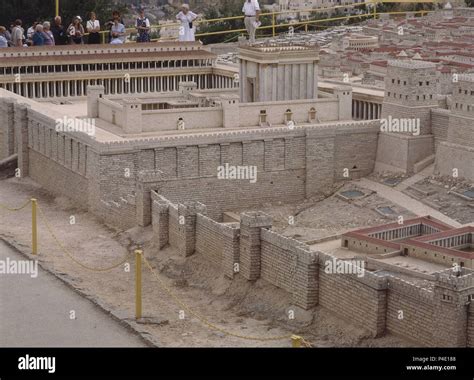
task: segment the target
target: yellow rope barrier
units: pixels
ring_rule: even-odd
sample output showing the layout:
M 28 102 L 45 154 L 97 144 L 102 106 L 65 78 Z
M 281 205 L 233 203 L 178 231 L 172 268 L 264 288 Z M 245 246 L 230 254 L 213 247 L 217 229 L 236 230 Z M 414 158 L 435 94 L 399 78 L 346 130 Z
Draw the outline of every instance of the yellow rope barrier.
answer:
M 312 347 L 310 343 L 300 336 L 294 335 L 284 335 L 269 337 L 260 337 L 236 333 L 225 329 L 211 322 L 205 317 L 199 314 L 178 297 L 165 283 L 140 250 L 140 255 L 143 261 L 150 271 L 154 278 L 158 281 L 159 285 L 174 301 L 178 305 L 184 310 L 198 319 L 203 324 L 209 328 L 220 332 L 226 335 L 246 340 L 266 342 L 270 341 L 291 340 L 293 347 Z M 77 260 L 60 241 L 54 232 L 52 227 L 45 215 L 41 207 L 37 203 L 37 207 L 41 219 L 44 223 L 48 231 L 59 247 L 68 258 L 78 265 L 88 270 L 95 272 L 106 272 L 116 268 L 126 263 L 128 258 L 129 253 L 127 252 L 122 260 L 115 264 L 105 268 L 95 268 L 89 265 L 83 263 Z M 0 207 L 9 211 L 20 211 L 30 204 L 32 200 L 28 200 L 25 204 L 17 208 L 9 208 L 1 204 Z M 141 317 L 141 301 L 140 303 L 140 315 Z
M 291 339 L 293 335 L 286 335 L 270 337 L 259 337 L 235 333 L 227 330 L 212 323 L 208 319 L 194 311 L 177 296 L 174 293 L 162 280 L 146 258 L 143 255 L 143 260 L 145 264 L 153 275 L 158 281 L 161 288 L 165 290 L 172 299 L 181 307 L 195 317 L 202 323 L 208 327 L 212 329 L 220 332 L 227 335 L 247 340 L 260 341 L 272 341 L 287 340 Z
M 4 205 L 0 204 L 0 208 L 6 210 L 10 212 L 16 212 L 21 210 L 25 208 L 30 204 L 31 200 L 27 200 L 22 206 L 15 208 L 10 208 Z
M 83 263 L 79 261 L 75 258 L 73 256 L 67 249 L 60 241 L 55 234 L 41 207 L 38 206 L 39 214 L 45 225 L 48 231 L 58 245 L 66 255 L 68 257 L 75 263 L 80 266 L 88 270 L 96 272 L 106 272 L 114 269 L 126 263 L 128 258 L 129 253 L 127 252 L 124 257 L 121 261 L 108 267 L 104 268 L 95 268 Z

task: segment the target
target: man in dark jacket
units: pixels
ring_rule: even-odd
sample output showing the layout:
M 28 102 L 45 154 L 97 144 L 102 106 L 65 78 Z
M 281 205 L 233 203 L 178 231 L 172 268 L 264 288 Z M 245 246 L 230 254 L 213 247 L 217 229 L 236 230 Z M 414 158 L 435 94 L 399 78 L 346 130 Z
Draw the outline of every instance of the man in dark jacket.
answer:
M 51 31 L 53 34 L 56 46 L 57 45 L 66 45 L 68 41 L 67 33 L 66 30 L 62 24 L 62 20 L 60 16 L 56 16 L 54 20 L 54 22 L 51 28 Z

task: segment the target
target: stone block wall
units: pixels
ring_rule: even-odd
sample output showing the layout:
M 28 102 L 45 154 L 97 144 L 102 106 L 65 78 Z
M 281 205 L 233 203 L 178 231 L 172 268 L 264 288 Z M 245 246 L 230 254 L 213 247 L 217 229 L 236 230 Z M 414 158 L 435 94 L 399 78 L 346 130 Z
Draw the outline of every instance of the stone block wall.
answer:
M 415 164 L 434 154 L 434 142 L 433 135 L 410 136 L 398 133 L 380 133 L 378 140 L 377 154 L 377 158 L 375 166 L 375 171 L 382 171 L 387 170 L 408 173 L 413 173 Z
M 54 128 L 55 120 L 47 117 L 36 111 L 15 104 L 16 114 L 15 121 L 16 135 L 18 136 L 19 164 L 23 176 L 28 175 L 42 186 L 55 195 L 62 195 L 75 200 L 78 205 L 84 208 L 90 207 L 89 198 L 89 179 L 93 156 L 91 146 L 83 141 L 80 133 L 68 134 L 57 132 Z
M 179 224 L 180 223 L 177 205 L 174 205 L 170 204 L 169 211 L 169 242 L 170 246 L 174 247 L 178 247 L 180 243 Z
M 248 280 L 257 280 L 261 274 L 261 251 L 263 228 L 270 228 L 272 223 L 271 217 L 263 213 L 253 212 L 241 214 L 241 225 L 240 248 L 240 274 Z
M 311 252 L 305 244 L 266 229 L 261 229 L 260 270 L 259 277 L 268 282 L 292 294 L 294 304 L 305 309 L 309 309 L 317 304 L 318 296 L 318 288 L 317 253 Z
M 474 180 L 474 165 L 472 164 L 474 161 L 474 148 L 469 147 L 448 142 L 441 142 L 439 145 L 435 162 L 435 172 L 442 175 L 453 176 L 455 172 L 459 176 L 457 177 Z
M 392 278 L 389 279 L 389 287 L 387 295 L 387 330 L 392 333 L 408 338 L 423 345 L 429 346 L 435 344 L 432 339 L 433 331 L 434 303 L 434 293 L 424 289 L 418 288 L 400 279 Z
M 349 274 L 327 273 L 325 269 L 325 264 L 327 260 L 333 261 L 335 258 L 329 255 L 319 252 L 319 304 L 324 307 L 334 312 L 345 319 L 368 330 L 374 337 L 382 335 L 385 330 L 387 286 L 385 277 L 379 277 L 366 271 L 361 278 L 356 274 Z
M 166 199 L 153 191 L 151 192 L 152 204 L 152 223 L 154 239 L 155 246 L 160 249 L 166 246 L 170 241 L 170 212 L 169 208 L 174 206 Z
M 293 304 L 307 310 L 319 304 L 349 322 L 368 331 L 375 338 L 388 332 L 401 336 L 423 346 L 472 346 L 474 341 L 474 316 L 472 306 L 473 286 L 459 291 L 444 288 L 437 279 L 434 284 L 434 291 L 420 287 L 391 275 L 379 275 L 366 269 L 361 276 L 356 269 L 351 273 L 340 273 L 327 270 L 328 260 L 337 265 L 341 260 L 322 252 L 313 252 L 303 243 L 281 235 L 271 230 L 271 217 L 261 212 L 249 212 L 241 214 L 240 228 L 223 223 L 219 223 L 205 215 L 206 208 L 198 203 L 173 204 L 153 191 L 153 225 L 159 249 L 168 243 L 184 256 L 197 252 L 221 269 L 223 274 L 230 278 L 240 275 L 249 281 L 262 280 L 290 293 Z M 186 221 L 180 225 L 179 217 Z M 194 215 L 190 222 L 187 218 Z
M 432 133 L 433 133 L 435 140 L 435 151 L 437 151 L 438 146 L 440 142 L 447 140 L 448 132 L 449 117 L 450 111 L 445 109 L 435 109 L 431 110 Z
M 189 201 L 199 201 L 209 206 L 210 212 L 209 216 L 216 220 L 221 220 L 222 213 L 244 207 L 258 207 L 261 203 L 281 201 L 300 201 L 319 192 L 327 191 L 338 177 L 335 173 L 335 162 L 342 162 L 343 166 L 360 168 L 365 175 L 373 171 L 373 158 L 378 127 L 372 122 L 349 122 L 338 126 L 318 124 L 293 128 L 283 127 L 267 129 L 258 128 L 235 131 L 206 132 L 193 135 L 167 136 L 130 141 L 102 143 L 83 133 L 59 132 L 55 130 L 57 115 L 50 110 L 42 112 L 34 101 L 28 101 L 26 106 L 21 105 L 14 99 L 14 116 L 2 128 L 1 143 L 6 146 L 4 135 L 14 126 L 16 142 L 13 147 L 21 146 L 18 161 L 24 175 L 31 175 L 49 190 L 77 200 L 107 224 L 123 229 L 150 224 L 152 208 L 150 191 L 155 190 L 174 203 Z M 249 179 L 218 179 L 218 169 L 227 164 L 232 167 L 256 167 L 256 182 Z M 45 157 L 30 165 L 29 154 L 30 150 Z M 358 142 L 345 148 L 340 147 L 350 140 Z M 46 171 L 50 172 L 47 180 L 40 179 Z M 78 182 L 88 182 L 78 186 Z
M 384 254 L 398 251 L 398 248 L 396 244 L 388 242 L 385 243 L 388 245 L 384 245 L 374 242 L 372 238 L 368 237 L 360 236 L 354 236 L 349 234 L 342 236 L 342 242 L 347 241 L 347 248 L 352 251 L 365 253 L 376 254 Z M 393 248 L 388 246 L 393 245 Z
M 467 346 L 470 347 L 474 347 L 474 302 L 471 301 L 468 307 L 468 313 L 467 332 Z
M 227 238 L 223 230 L 229 227 L 217 222 L 206 216 L 199 213 L 196 218 L 196 252 L 201 254 L 214 263 L 219 266 L 223 266 L 224 256 L 224 245 Z
M 0 129 L 0 160 L 7 158 L 15 153 L 15 143 L 14 122 L 13 120 L 15 116 L 14 107 L 14 100 L 10 99 L 6 99 L 0 102 L 0 125 L 2 126 Z
M 474 148 L 474 111 L 472 111 L 470 117 L 468 117 L 461 115 L 457 115 L 452 113 L 449 118 L 449 124 L 447 141 L 451 143 L 460 145 L 472 148 Z

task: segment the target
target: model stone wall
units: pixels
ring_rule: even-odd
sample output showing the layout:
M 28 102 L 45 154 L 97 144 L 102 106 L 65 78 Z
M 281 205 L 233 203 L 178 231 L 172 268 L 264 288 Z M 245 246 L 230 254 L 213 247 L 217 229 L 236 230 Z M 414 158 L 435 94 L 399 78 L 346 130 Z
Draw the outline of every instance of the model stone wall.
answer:
M 467 346 L 470 347 L 474 347 L 474 302 L 471 302 L 468 307 L 468 312 L 467 333 Z
M 109 123 L 114 124 L 121 127 L 124 127 L 124 111 L 123 107 L 119 104 L 112 101 L 104 98 L 100 98 L 96 100 L 98 112 L 97 117 L 108 122 Z
M 474 269 L 473 260 L 468 258 L 457 257 L 447 252 L 440 252 L 439 250 L 426 248 L 427 247 L 419 247 L 409 244 L 401 243 L 401 249 L 408 248 L 408 255 L 414 257 L 443 265 L 451 266 L 455 263 L 468 268 Z
M 0 128 L 0 160 L 8 157 L 16 152 L 15 147 L 14 119 L 14 99 L 7 99 L 0 102 L 0 124 L 3 128 Z
M 434 136 L 435 140 L 435 148 L 436 152 L 440 142 L 447 141 L 448 131 L 449 117 L 450 111 L 445 109 L 433 109 L 431 112 L 432 132 Z
M 434 325 L 433 322 L 434 318 L 439 318 L 443 316 L 434 316 L 434 294 L 428 290 L 416 287 L 400 279 L 392 278 L 389 279 L 389 287 L 387 297 L 387 330 L 397 335 L 406 337 L 427 346 L 436 345 L 432 338 Z
M 262 228 L 261 233 L 261 252 L 260 277 L 274 285 L 289 292 L 293 292 L 295 274 L 297 269 L 298 253 L 295 248 L 300 247 L 304 247 L 305 245 L 294 240 L 268 230 Z
M 326 273 L 325 268 L 325 264 L 327 260 L 337 260 L 330 255 L 320 253 L 319 260 L 319 304 L 324 307 L 334 312 L 345 319 L 368 330 L 372 336 L 381 336 L 385 330 L 386 306 L 386 291 L 387 285 L 385 279 L 377 276 L 369 272 L 365 272 L 363 277 L 358 277 L 357 274 L 348 274 Z
M 471 117 L 464 117 L 460 115 L 451 114 L 449 120 L 449 125 L 447 141 L 453 144 L 457 144 L 465 147 L 474 148 L 474 105 Z
M 30 165 L 29 170 L 33 179 L 44 188 L 55 195 L 61 195 L 65 194 L 69 197 L 75 200 L 76 203 L 84 208 L 88 208 L 88 193 L 89 195 L 88 181 L 85 177 L 73 172 L 65 167 L 35 151 L 31 149 L 30 154 Z
M 156 190 L 174 202 L 198 201 L 210 206 L 210 217 L 220 221 L 223 212 L 245 207 L 256 207 L 264 202 L 299 201 L 319 193 L 331 191 L 333 182 L 371 173 L 374 165 L 375 145 L 379 128 L 377 121 L 348 122 L 343 124 L 315 124 L 295 127 L 253 128 L 231 131 L 221 131 L 102 143 L 82 132 L 56 132 L 56 119 L 65 117 L 48 109 L 42 110 L 38 103 L 26 99 L 27 106 L 20 106 L 14 97 L 13 115 L 2 128 L 4 136 L 13 126 L 18 142 L 12 145 L 20 148 L 18 162 L 24 176 L 30 175 L 51 191 L 75 199 L 106 223 L 124 229 L 150 224 L 152 207 L 150 191 Z M 226 177 L 218 179 L 218 170 L 227 166 L 255 171 L 245 178 Z M 37 162 L 31 164 L 28 156 L 31 150 Z M 2 139 L 2 145 L 11 148 L 11 143 Z M 346 168 L 350 171 L 350 177 L 342 177 Z M 46 159 L 37 159 L 38 153 Z
M 386 246 L 373 242 L 370 237 L 365 238 L 361 237 L 348 236 L 342 235 L 342 241 L 347 240 L 348 245 L 348 249 L 352 251 L 365 253 L 372 254 L 382 254 L 394 252 L 398 251 L 398 249 L 394 247 L 395 248 L 390 248 Z M 386 243 L 390 244 L 389 242 Z
M 175 109 L 154 111 L 143 111 L 141 121 L 142 127 L 141 131 L 146 132 L 172 130 L 177 130 L 180 119 L 184 122 L 184 127 L 186 130 L 191 129 L 223 128 L 223 117 L 221 108 L 211 107 L 203 107 L 201 108 L 184 108 L 179 110 Z
M 467 179 L 474 179 L 474 165 L 472 165 L 474 158 L 474 107 L 472 106 L 474 99 L 474 80 L 472 76 L 468 75 L 461 75 L 458 82 L 454 83 L 451 103 L 450 108 L 448 127 L 446 139 L 439 142 L 436 157 L 435 171 L 443 175 L 453 176 L 454 175 Z
M 373 129 L 355 130 L 350 133 L 342 130 L 336 134 L 334 145 L 334 156 L 338 158 L 334 160 L 335 179 L 340 180 L 348 179 L 346 173 L 348 171 L 351 179 L 357 179 L 368 175 L 370 168 L 374 168 L 376 157 L 376 149 L 368 148 L 377 146 L 378 134 L 374 133 Z
M 390 133 L 380 133 L 378 141 L 377 153 L 376 170 L 381 171 L 388 170 L 395 171 L 399 171 L 407 173 L 413 173 L 415 165 L 424 159 L 430 156 L 434 153 L 434 140 L 432 135 L 410 136 L 402 134 Z
M 177 205 L 170 205 L 169 212 L 169 244 L 174 247 L 178 247 L 179 243 L 180 236 L 179 235 L 179 218 Z
M 298 100 L 274 102 L 240 103 L 235 99 L 228 99 L 224 97 L 220 104 L 213 106 L 204 106 L 178 109 L 178 108 L 159 110 L 142 110 L 142 103 L 144 99 L 126 98 L 121 104 L 112 97 L 98 98 L 93 93 L 94 99 L 89 99 L 88 107 L 92 110 L 97 108 L 99 118 L 123 128 L 126 133 L 134 133 L 173 130 L 177 130 L 179 120 L 184 121 L 184 129 L 197 129 L 251 127 L 259 125 L 263 120 L 260 114 L 265 113 L 265 123 L 272 125 L 286 125 L 289 118 L 296 125 L 311 123 L 345 120 L 351 119 L 350 114 L 352 97 L 350 89 L 336 93 L 338 98 L 334 97 L 322 99 L 308 100 Z M 138 107 L 134 115 L 130 117 L 129 105 Z M 166 101 L 172 100 L 178 102 L 187 98 L 172 98 L 168 97 L 161 100 Z M 156 101 L 161 98 L 157 96 L 151 99 Z M 206 94 L 213 95 L 209 92 L 202 92 Z
M 463 274 L 458 285 L 451 285 L 451 291 L 435 276 L 434 291 L 425 289 L 393 276 L 382 276 L 367 270 L 363 272 L 356 270 L 350 273 L 341 273 L 328 271 L 328 261 L 336 264 L 341 260 L 322 252 L 313 252 L 303 243 L 281 235 L 271 230 L 271 217 L 261 212 L 242 213 L 240 227 L 217 222 L 206 216 L 208 208 L 197 202 L 188 202 L 176 205 L 157 193 L 153 191 L 153 223 L 158 250 L 169 244 L 183 256 L 199 253 L 218 266 L 224 275 L 230 278 L 239 275 L 250 281 L 262 280 L 286 291 L 292 296 L 292 304 L 309 310 L 318 304 L 359 327 L 366 329 L 373 336 L 381 336 L 387 331 L 426 346 L 464 346 L 473 344 L 474 322 L 472 304 L 465 301 L 474 294 L 472 274 Z M 461 290 L 457 293 L 456 286 Z
M 467 179 L 474 179 L 474 165 L 472 164 L 474 161 L 474 148 L 459 145 L 448 142 L 440 142 L 436 156 L 435 171 L 443 175 L 452 176 L 456 173 L 459 177 Z
M 335 98 L 329 98 L 327 99 L 316 99 L 311 101 L 305 100 L 295 100 L 266 102 L 246 103 L 239 104 L 239 120 L 240 126 L 250 126 L 259 125 L 260 121 L 260 115 L 261 111 L 265 111 L 267 116 L 266 121 L 272 125 L 277 125 L 286 124 L 285 112 L 290 109 L 292 115 L 292 119 L 296 125 L 310 122 L 310 112 L 313 108 L 316 112 L 316 119 L 311 122 L 318 120 L 322 122 L 341 120 L 348 120 L 340 116 L 339 109 L 339 100 Z
M 74 134 L 59 133 L 54 130 L 54 120 L 48 118 L 34 110 L 28 110 L 28 151 L 20 154 L 28 156 L 28 172 L 31 177 L 49 191 L 57 195 L 63 195 L 75 200 L 77 204 L 85 208 L 89 207 L 89 178 L 92 162 L 91 147 L 85 144 L 79 137 L 75 138 Z
M 226 237 L 221 229 L 227 228 L 223 225 L 202 214 L 198 214 L 196 221 L 196 252 L 201 254 L 217 265 L 221 267 L 224 257 L 223 253 L 224 251 L 224 243 Z

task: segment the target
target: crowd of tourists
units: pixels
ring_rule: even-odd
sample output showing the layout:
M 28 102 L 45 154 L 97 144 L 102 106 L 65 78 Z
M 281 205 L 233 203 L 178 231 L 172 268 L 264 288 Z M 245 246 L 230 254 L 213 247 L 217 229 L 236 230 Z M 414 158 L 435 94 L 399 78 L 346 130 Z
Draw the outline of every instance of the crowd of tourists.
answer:
M 107 42 L 114 45 L 126 43 L 127 31 L 119 11 L 114 11 L 111 18 L 102 25 L 94 11 L 89 13 L 89 19 L 85 24 L 80 16 L 75 16 L 67 28 L 63 23 L 61 16 L 56 16 L 52 23 L 48 21 L 42 22 L 35 22 L 25 31 L 22 21 L 18 18 L 8 28 L 0 25 L 0 48 L 56 45 L 97 44 Z M 195 21 L 198 15 L 191 11 L 188 4 L 183 4 L 176 18 L 179 23 L 178 41 L 195 41 Z M 244 21 L 250 42 L 254 42 L 256 30 L 261 24 L 259 20 L 260 10 L 258 0 L 244 0 L 242 11 L 244 15 Z M 143 8 L 139 8 L 135 23 L 135 28 L 137 36 L 136 41 L 140 43 L 151 42 L 151 26 Z M 101 38 L 101 33 L 105 33 L 104 39 Z
M 119 11 L 114 11 L 111 18 L 102 25 L 94 11 L 90 12 L 89 19 L 85 24 L 81 16 L 75 16 L 67 27 L 60 16 L 56 16 L 52 22 L 34 22 L 27 30 L 20 19 L 15 20 L 9 27 L 0 26 L 0 48 L 15 47 L 66 45 L 110 43 L 115 45 L 125 43 L 127 36 L 127 31 Z M 195 27 L 193 23 L 198 15 L 191 11 L 188 4 L 183 4 L 176 18 L 180 23 L 178 40 L 183 41 L 195 41 Z M 151 42 L 151 26 L 150 21 L 145 15 L 144 9 L 140 7 L 135 21 L 136 39 L 138 43 Z M 106 35 L 101 39 L 101 33 Z

